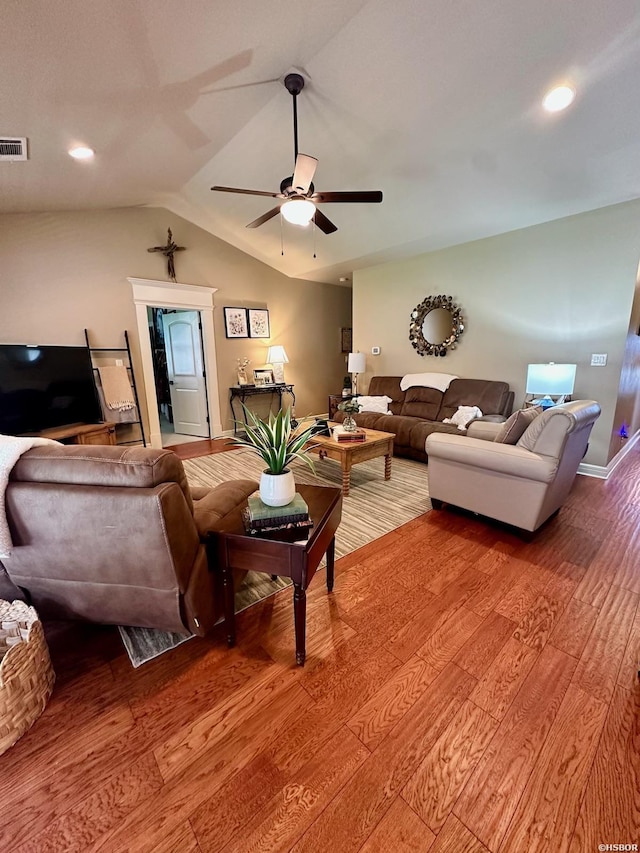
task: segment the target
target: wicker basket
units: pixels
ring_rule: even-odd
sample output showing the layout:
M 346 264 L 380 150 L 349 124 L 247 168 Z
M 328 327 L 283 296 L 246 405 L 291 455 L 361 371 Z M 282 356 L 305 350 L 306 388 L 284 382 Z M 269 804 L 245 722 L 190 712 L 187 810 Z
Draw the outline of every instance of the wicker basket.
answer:
M 31 726 L 43 711 L 51 694 L 55 677 L 42 625 L 34 608 L 20 601 L 9 602 L 0 600 L 0 620 L 15 620 L 27 623 L 28 635 L 26 640 L 11 647 L 0 662 L 0 755 L 10 748 Z

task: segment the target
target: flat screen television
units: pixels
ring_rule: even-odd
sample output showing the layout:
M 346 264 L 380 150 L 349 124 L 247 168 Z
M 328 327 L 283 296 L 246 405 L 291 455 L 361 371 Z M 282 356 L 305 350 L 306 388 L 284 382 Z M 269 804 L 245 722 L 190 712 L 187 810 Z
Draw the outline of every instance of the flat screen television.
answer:
M 95 386 L 90 355 L 86 347 L 56 346 L 0 345 L 0 433 L 14 436 L 72 424 L 102 422 L 102 414 Z

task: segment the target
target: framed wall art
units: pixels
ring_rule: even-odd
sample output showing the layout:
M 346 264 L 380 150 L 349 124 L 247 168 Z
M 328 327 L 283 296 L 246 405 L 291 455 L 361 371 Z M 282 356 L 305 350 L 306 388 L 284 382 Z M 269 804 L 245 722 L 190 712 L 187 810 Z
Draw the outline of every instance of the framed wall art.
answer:
M 249 338 L 269 338 L 270 334 L 269 313 L 268 309 L 248 309 Z
M 257 387 L 269 385 L 274 385 L 274 375 L 272 369 L 258 369 L 253 371 L 254 379 L 254 383 Z
M 352 328 L 344 327 L 340 329 L 341 337 L 341 353 L 350 353 L 352 350 Z
M 249 337 L 248 329 L 247 312 L 247 308 L 228 307 L 224 307 L 225 333 L 227 338 L 245 338 Z

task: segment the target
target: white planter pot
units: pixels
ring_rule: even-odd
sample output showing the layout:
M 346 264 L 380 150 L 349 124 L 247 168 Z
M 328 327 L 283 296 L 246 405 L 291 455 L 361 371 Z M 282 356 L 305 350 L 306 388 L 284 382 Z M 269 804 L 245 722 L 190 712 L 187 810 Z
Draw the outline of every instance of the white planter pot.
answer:
M 292 471 L 287 470 L 281 474 L 274 475 L 264 471 L 261 475 L 259 491 L 261 500 L 268 506 L 277 507 L 284 506 L 290 503 L 295 498 L 295 483 Z

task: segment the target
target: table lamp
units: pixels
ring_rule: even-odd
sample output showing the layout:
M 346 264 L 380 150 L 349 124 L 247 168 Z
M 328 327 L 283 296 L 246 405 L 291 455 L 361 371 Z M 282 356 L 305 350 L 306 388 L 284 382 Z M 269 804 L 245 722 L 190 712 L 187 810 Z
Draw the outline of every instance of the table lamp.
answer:
M 266 362 L 273 366 L 274 382 L 277 384 L 285 384 L 284 369 L 284 364 L 289 362 L 285 349 L 282 345 L 269 346 L 267 354 Z
M 353 386 L 353 395 L 357 397 L 357 375 L 366 371 L 366 360 L 365 353 L 357 351 L 348 354 L 348 371 L 354 375 Z
M 576 364 L 564 364 L 548 363 L 546 364 L 529 364 L 527 372 L 526 393 L 534 395 L 543 394 L 542 398 L 533 401 L 544 409 L 554 405 L 551 395 L 558 397 L 557 403 L 564 402 L 566 396 L 570 396 L 573 392 L 574 388 L 576 368 Z

